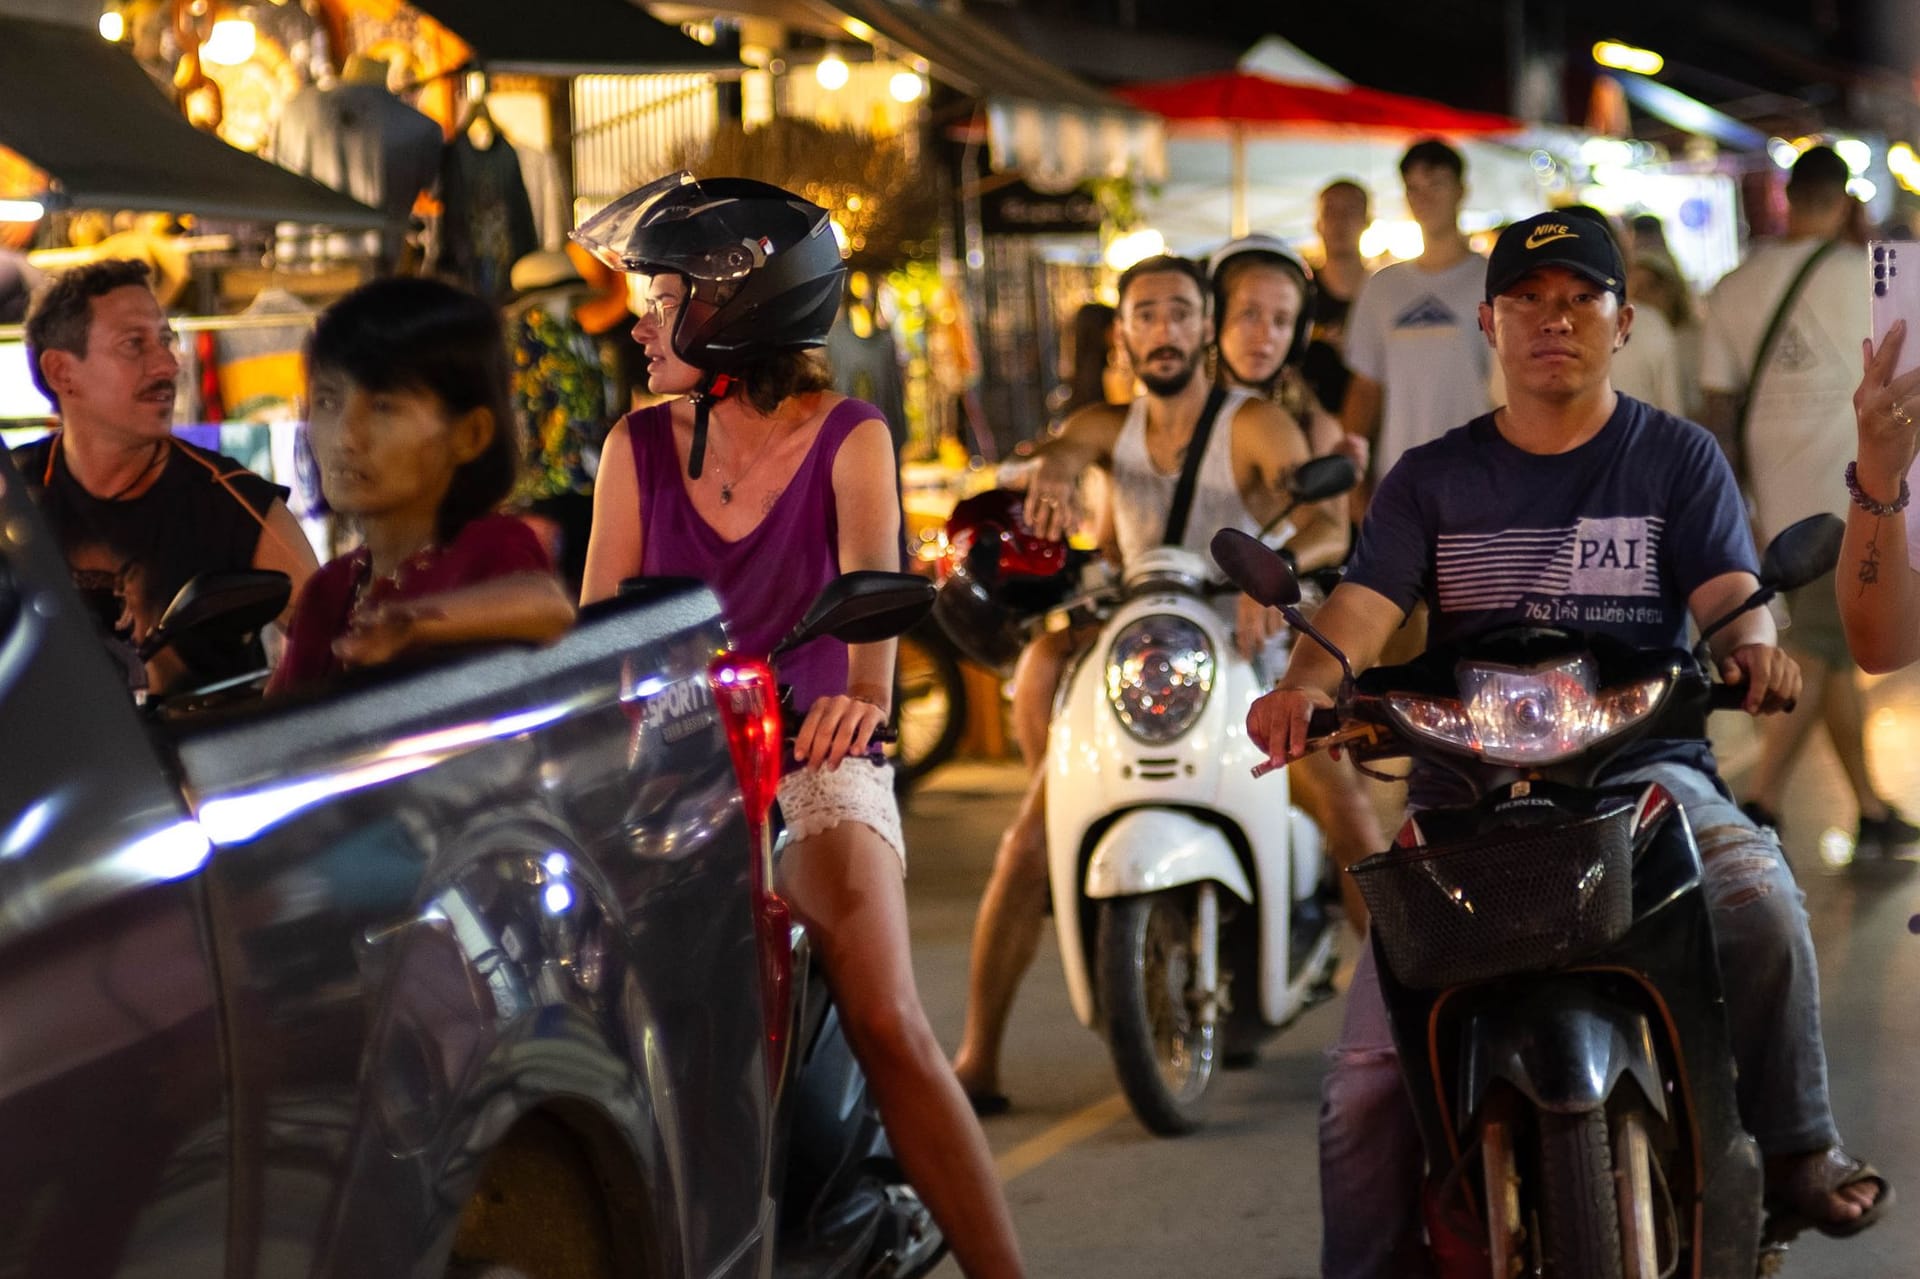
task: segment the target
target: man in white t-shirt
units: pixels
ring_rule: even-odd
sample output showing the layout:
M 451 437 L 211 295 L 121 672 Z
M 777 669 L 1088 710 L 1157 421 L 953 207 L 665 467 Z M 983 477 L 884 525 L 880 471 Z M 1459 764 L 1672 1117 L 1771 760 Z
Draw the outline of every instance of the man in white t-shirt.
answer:
M 1870 327 L 1865 252 L 1856 242 L 1835 243 L 1813 267 L 1783 318 L 1756 378 L 1761 343 L 1792 282 L 1814 253 L 1845 236 L 1855 215 L 1846 162 L 1828 147 L 1813 147 L 1799 157 L 1788 184 L 1788 236 L 1755 246 L 1744 263 L 1724 278 L 1708 297 L 1701 370 L 1705 423 L 1721 441 L 1753 500 L 1759 537 L 1769 539 L 1800 518 L 1824 512 L 1842 516 L 1850 505 L 1841 470 L 1856 437 L 1852 395 L 1859 376 L 1859 343 Z M 1782 640 L 1801 663 L 1806 684 L 1797 709 L 1764 725 L 1762 758 L 1748 787 L 1747 813 L 1758 822 L 1779 826 L 1778 817 L 1760 797 L 1777 795 L 1813 724 L 1824 724 L 1860 806 L 1856 855 L 1883 854 L 1920 840 L 1920 831 L 1893 810 L 1872 789 L 1865 757 L 1862 701 L 1838 612 L 1834 581 L 1830 575 L 1787 595 L 1791 626 Z M 1737 423 L 1741 396 L 1751 399 L 1744 430 Z
M 1373 440 L 1374 475 L 1384 475 L 1407 449 L 1434 440 L 1450 429 L 1489 410 L 1490 356 L 1476 319 L 1484 294 L 1485 261 L 1471 251 L 1457 221 L 1464 196 L 1464 161 L 1458 150 L 1431 137 L 1412 145 L 1399 163 L 1407 202 L 1422 231 L 1424 246 L 1421 257 L 1378 270 L 1361 288 L 1348 323 L 1345 360 L 1353 375 L 1340 415 L 1347 431 Z
M 1680 358 L 1674 330 L 1663 314 L 1651 307 L 1636 307 L 1630 343 L 1617 352 L 1614 358 L 1612 380 L 1616 392 L 1630 395 L 1675 416 L 1686 417 Z

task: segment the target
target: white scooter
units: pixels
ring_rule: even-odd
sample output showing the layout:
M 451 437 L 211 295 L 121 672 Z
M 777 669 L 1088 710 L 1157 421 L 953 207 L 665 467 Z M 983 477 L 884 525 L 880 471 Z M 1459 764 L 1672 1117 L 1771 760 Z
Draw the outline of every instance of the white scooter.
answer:
M 1071 1002 L 1080 1022 L 1105 1032 L 1123 1090 L 1138 1118 L 1154 1133 L 1177 1136 L 1200 1126 L 1204 1097 L 1221 1057 L 1250 1057 L 1258 1043 L 1330 993 L 1339 913 L 1316 825 L 1291 803 L 1284 775 L 1255 781 L 1251 771 L 1266 758 L 1245 733 L 1247 710 L 1277 674 L 1238 656 L 1231 629 L 1211 601 L 1238 595 L 1204 554 L 1165 546 L 1139 557 L 1118 593 L 1077 601 L 1104 617 L 1101 633 L 1063 678 L 1050 732 L 1047 766 L 1046 828 L 1054 915 Z M 1355 472 L 1346 458 L 1328 457 L 1303 464 L 1294 475 L 1289 508 L 1351 489 Z M 1267 540 L 1279 546 L 1295 531 L 1283 517 Z

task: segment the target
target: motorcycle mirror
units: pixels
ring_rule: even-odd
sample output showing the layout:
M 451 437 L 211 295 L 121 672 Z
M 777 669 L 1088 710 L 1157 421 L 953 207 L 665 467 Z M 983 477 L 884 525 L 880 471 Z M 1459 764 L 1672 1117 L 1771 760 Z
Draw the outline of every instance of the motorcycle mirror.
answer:
M 1298 580 L 1293 570 L 1281 556 L 1256 538 L 1240 530 L 1225 527 L 1216 533 L 1209 544 L 1212 557 L 1230 581 L 1259 603 L 1276 608 L 1288 608 L 1298 604 L 1301 597 Z
M 937 592 L 931 580 L 911 573 L 857 570 L 837 576 L 821 592 L 797 626 L 773 649 L 776 656 L 826 634 L 849 644 L 870 643 L 899 636 L 930 614 Z
M 1810 584 L 1833 570 L 1838 563 L 1845 532 L 1845 521 L 1829 512 L 1804 518 L 1782 530 L 1768 545 L 1763 556 L 1760 575 L 1763 583 L 1777 591 L 1791 591 Z
M 144 661 L 191 633 L 214 630 L 225 635 L 242 636 L 256 632 L 281 615 L 292 595 L 291 581 L 286 573 L 262 570 L 199 573 L 184 584 L 168 606 L 154 630 L 140 646 L 139 655 Z
M 1781 531 L 1770 541 L 1762 559 L 1760 588 L 1732 610 L 1706 627 L 1695 647 L 1696 654 L 1703 662 L 1710 651 L 1709 641 L 1736 618 L 1764 605 L 1779 592 L 1804 587 L 1832 571 L 1838 562 L 1846 525 L 1838 516 L 1824 513 L 1804 518 Z
M 1329 455 L 1311 459 L 1295 468 L 1288 481 L 1288 491 L 1296 503 L 1310 503 L 1326 500 L 1352 490 L 1358 482 L 1357 470 L 1350 458 L 1340 455 Z
M 1216 533 L 1209 544 L 1213 558 L 1229 579 L 1257 602 L 1280 610 L 1290 626 L 1309 637 L 1338 661 L 1344 676 L 1340 699 L 1344 702 L 1353 685 L 1354 674 L 1348 659 L 1341 650 L 1317 630 L 1297 609 L 1300 598 L 1299 582 L 1295 572 L 1279 554 L 1257 539 L 1239 530 L 1224 527 Z

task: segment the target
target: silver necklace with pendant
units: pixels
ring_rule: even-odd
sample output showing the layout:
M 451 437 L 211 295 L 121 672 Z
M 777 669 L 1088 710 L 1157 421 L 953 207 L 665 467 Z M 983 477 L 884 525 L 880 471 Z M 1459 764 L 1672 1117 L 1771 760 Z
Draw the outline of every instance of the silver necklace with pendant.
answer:
M 716 476 L 719 481 L 719 497 L 722 505 L 727 505 L 731 503 L 735 487 L 746 480 L 757 467 L 768 451 L 773 435 L 777 432 L 778 423 L 770 427 L 752 461 L 746 469 L 732 479 L 728 479 Z

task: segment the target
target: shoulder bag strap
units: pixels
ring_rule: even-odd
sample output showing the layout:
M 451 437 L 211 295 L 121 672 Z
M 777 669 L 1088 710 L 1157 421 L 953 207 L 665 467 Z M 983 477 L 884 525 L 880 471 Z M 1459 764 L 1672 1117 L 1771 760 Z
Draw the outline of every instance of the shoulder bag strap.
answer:
M 1757 350 L 1744 395 L 1740 399 L 1733 435 L 1738 454 L 1744 460 L 1746 453 L 1746 433 L 1752 407 L 1764 369 L 1786 319 L 1811 275 L 1822 259 L 1839 246 L 1840 240 L 1834 239 L 1825 242 L 1812 251 L 1793 277 L 1769 321 Z
M 1227 391 L 1223 384 L 1216 382 L 1203 406 L 1190 438 L 1174 494 L 1163 541 L 1163 545 L 1179 545 L 1183 541 L 1197 484 L 1201 462 L 1208 445 L 1214 422 L 1225 402 Z

